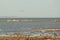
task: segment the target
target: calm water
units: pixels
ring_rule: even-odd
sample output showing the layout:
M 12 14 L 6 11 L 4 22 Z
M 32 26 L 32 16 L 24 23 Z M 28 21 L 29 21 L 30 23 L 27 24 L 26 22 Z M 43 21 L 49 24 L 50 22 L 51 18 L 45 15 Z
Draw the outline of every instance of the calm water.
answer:
M 59 28 L 60 27 L 60 23 L 46 23 L 34 22 L 27 22 L 29 23 L 23 22 L 24 23 L 19 22 L 15 23 L 17 22 L 0 22 L 0 33 L 12 32 L 25 31 L 29 31 L 33 28 L 36 27 L 45 28 L 49 27 L 47 28 Z
M 43 22 L 0 22 L 0 34 L 3 34 L 9 32 L 19 32 L 24 31 L 29 32 L 27 31 L 33 30 L 31 29 L 37 27 L 44 28 L 60 28 L 60 23 L 56 23 L 52 22 L 54 23 L 45 22 L 41 21 Z M 34 18 L 34 20 L 35 20 L 35 19 Z

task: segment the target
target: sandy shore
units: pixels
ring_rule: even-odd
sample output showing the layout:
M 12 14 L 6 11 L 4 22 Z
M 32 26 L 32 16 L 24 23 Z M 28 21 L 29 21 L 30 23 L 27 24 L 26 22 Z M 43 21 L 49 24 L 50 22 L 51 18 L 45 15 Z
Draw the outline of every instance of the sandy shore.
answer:
M 52 38 L 42 37 L 44 38 L 36 37 L 20 37 L 16 36 L 18 37 L 0 37 L 0 40 L 60 40 L 60 38 Z

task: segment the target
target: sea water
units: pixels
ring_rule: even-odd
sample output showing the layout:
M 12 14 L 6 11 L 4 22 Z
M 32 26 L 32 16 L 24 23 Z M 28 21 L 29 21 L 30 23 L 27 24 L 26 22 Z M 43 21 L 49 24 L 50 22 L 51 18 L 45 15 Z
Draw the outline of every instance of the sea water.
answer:
M 12 33 L 12 32 L 28 32 L 34 29 L 33 28 L 60 28 L 60 23 L 59 22 L 55 23 L 55 22 L 52 22 L 53 23 L 46 21 L 46 20 L 48 20 L 47 18 L 46 20 L 45 19 L 37 19 L 37 20 L 41 20 L 42 22 L 39 21 L 39 22 L 36 22 L 36 21 L 33 22 L 0 22 L 0 34 Z M 11 19 L 0 19 L 0 20 L 11 20 Z M 18 20 L 24 20 L 19 18 Z M 36 19 L 32 19 L 32 20 L 36 20 Z M 46 22 L 43 22 L 45 20 Z M 30 18 L 29 20 L 31 20 Z

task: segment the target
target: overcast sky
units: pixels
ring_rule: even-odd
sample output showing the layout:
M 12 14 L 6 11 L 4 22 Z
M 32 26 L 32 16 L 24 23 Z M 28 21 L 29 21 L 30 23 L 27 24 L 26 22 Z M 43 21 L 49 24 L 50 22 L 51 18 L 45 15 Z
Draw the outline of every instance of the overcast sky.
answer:
M 14 18 L 14 16 L 19 17 L 60 17 L 60 0 L 0 0 L 0 17 L 6 17 L 4 16 L 11 17 L 13 16 Z

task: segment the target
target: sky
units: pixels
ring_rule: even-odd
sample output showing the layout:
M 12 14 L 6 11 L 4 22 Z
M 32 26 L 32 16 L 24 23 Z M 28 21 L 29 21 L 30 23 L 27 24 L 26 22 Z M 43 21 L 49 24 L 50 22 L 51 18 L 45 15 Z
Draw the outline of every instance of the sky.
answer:
M 0 17 L 24 17 L 22 18 L 29 17 L 60 17 L 60 0 L 0 0 Z

